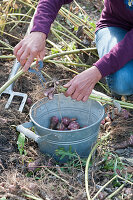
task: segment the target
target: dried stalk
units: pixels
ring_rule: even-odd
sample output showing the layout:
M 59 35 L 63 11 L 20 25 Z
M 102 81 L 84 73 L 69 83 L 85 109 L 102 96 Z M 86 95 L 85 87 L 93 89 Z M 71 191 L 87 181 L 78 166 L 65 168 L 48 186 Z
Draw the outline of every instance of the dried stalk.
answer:
M 90 160 L 91 160 L 93 154 L 98 146 L 111 134 L 109 133 L 107 133 L 107 135 L 101 138 L 101 140 L 95 144 L 90 153 L 87 160 L 85 170 L 85 186 L 88 200 L 91 200 L 89 191 L 88 186 L 88 169 L 90 164 Z
M 93 51 L 96 49 L 94 48 L 87 48 L 85 49 L 78 49 L 70 51 L 66 51 L 64 52 L 51 55 L 44 57 L 43 61 L 48 61 L 46 60 L 52 59 L 57 57 L 71 54 L 75 54 L 80 53 L 84 51 Z M 0 89 L 0 93 L 1 95 L 3 91 L 11 84 L 16 80 L 23 74 L 24 74 L 23 68 L 22 70 L 21 70 L 11 79 L 6 82 Z M 33 62 L 31 66 L 31 68 L 36 66 L 36 62 Z

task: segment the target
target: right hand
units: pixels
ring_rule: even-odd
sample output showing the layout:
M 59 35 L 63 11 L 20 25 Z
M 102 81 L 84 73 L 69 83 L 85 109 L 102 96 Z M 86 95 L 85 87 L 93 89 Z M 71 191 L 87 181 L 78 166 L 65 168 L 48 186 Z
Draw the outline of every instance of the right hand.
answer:
M 92 90 L 97 82 L 102 78 L 102 76 L 100 72 L 96 66 L 92 66 L 92 67 L 82 72 L 77 75 L 71 80 L 66 84 L 63 86 L 68 89 L 67 90 L 64 94 L 66 97 L 71 96 L 71 98 L 76 100 L 79 101 L 83 101 L 83 102 L 87 101 L 90 94 L 91 94 Z
M 14 54 L 19 62 L 20 62 L 23 67 L 24 71 L 27 71 L 31 65 L 34 60 L 34 58 L 37 58 L 37 60 L 43 60 L 43 59 L 45 55 L 45 48 L 46 34 L 45 34 L 41 32 L 33 32 L 28 35 L 24 37 L 24 39 L 19 42 L 15 47 L 14 50 Z

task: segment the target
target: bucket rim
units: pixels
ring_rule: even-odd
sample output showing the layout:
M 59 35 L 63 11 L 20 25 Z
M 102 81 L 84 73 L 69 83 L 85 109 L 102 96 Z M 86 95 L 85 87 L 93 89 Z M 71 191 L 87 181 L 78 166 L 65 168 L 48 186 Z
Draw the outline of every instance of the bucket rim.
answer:
M 64 132 L 69 133 L 72 132 L 70 133 L 75 132 L 77 131 L 77 129 L 75 130 L 67 130 L 63 131 L 50 129 L 46 127 L 44 127 L 40 125 L 33 119 L 32 114 L 32 110 L 35 105 L 39 102 L 48 97 L 45 97 L 41 99 L 34 103 L 31 107 L 29 113 L 30 118 L 33 123 L 34 124 L 40 128 L 44 129 L 49 131 L 49 130 L 54 133 L 58 134 L 59 133 L 64 133 Z M 105 111 L 103 105 L 101 104 L 102 103 L 95 100 L 87 98 L 89 99 L 87 100 L 91 100 L 97 102 L 101 107 L 103 111 L 101 119 L 98 120 L 92 124 L 88 126 L 78 129 L 78 130 L 82 130 L 80 129 L 84 130 L 88 128 L 88 127 L 92 127 L 96 125 L 97 123 L 101 122 L 105 114 Z M 58 94 L 55 94 L 55 96 L 58 96 Z

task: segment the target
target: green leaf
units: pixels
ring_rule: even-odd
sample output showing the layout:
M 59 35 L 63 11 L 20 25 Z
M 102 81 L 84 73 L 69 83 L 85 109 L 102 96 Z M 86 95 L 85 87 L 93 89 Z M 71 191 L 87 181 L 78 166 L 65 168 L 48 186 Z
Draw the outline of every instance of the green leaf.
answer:
M 53 54 L 59 53 L 59 50 L 55 48 L 51 48 L 52 55 Z
M 26 152 L 24 150 L 25 139 L 25 135 L 22 133 L 20 133 L 18 137 L 17 146 L 18 144 L 18 149 L 20 153 L 20 155 L 22 155 L 24 151 L 24 155 Z

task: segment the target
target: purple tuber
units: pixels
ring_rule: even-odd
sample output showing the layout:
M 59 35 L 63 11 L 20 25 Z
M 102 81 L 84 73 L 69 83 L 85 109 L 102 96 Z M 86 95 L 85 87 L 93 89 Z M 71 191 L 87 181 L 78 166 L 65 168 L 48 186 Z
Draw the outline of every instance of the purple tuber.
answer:
M 59 120 L 57 116 L 53 116 L 53 118 L 52 116 L 50 120 L 50 124 L 49 128 L 51 129 L 55 129 L 56 125 L 58 124 Z
M 37 168 L 38 168 L 39 165 L 41 160 L 39 159 L 35 160 L 34 162 L 30 162 L 28 165 L 28 169 L 29 171 L 33 171 Z
M 80 126 L 78 122 L 74 121 L 70 122 L 70 124 L 68 125 L 68 129 L 71 130 L 75 130 L 80 128 Z
M 27 99 L 27 103 L 30 107 L 32 105 L 32 101 L 30 97 L 28 97 Z
M 61 120 L 62 123 L 66 126 L 68 126 L 71 120 L 69 117 L 63 117 Z

